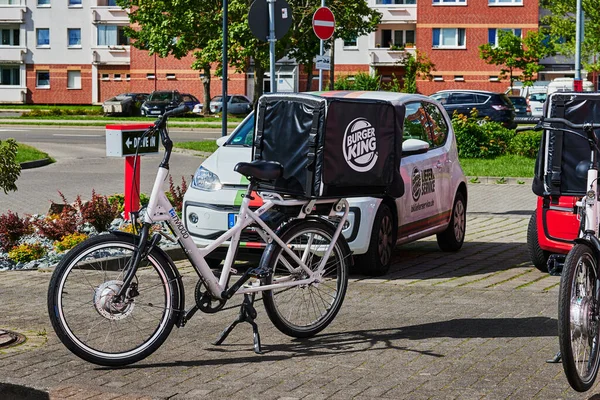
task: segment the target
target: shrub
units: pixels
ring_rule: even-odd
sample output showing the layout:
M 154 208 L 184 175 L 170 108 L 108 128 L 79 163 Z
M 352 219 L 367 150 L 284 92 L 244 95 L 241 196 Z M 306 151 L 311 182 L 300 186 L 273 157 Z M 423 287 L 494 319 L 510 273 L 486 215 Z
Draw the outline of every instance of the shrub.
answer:
M 117 203 L 111 203 L 107 197 L 99 195 L 92 189 L 92 198 L 87 202 L 83 202 L 80 196 L 77 196 L 76 201 L 77 208 L 81 216 L 81 221 L 84 223 L 89 223 L 95 228 L 97 232 L 101 232 L 105 231 L 109 228 L 111 223 L 119 214 Z
M 124 211 L 124 194 L 114 194 L 110 196 L 108 196 L 108 202 L 111 204 L 116 204 L 118 212 L 121 213 Z M 140 197 L 140 207 L 142 208 L 147 206 L 149 201 L 149 196 L 141 192 Z
M 176 211 L 176 212 L 181 213 L 182 209 L 183 202 L 183 198 L 188 185 L 184 177 L 182 176 L 181 186 L 175 186 L 173 182 L 172 176 L 169 176 L 169 190 L 166 194 L 169 200 L 172 204 Z
M 509 145 L 509 150 L 510 154 L 520 155 L 531 158 L 535 158 L 537 154 L 542 138 L 542 131 L 526 131 L 515 135 L 512 139 Z
M 13 249 L 8 252 L 8 257 L 13 261 L 18 263 L 20 262 L 24 263 L 41 258 L 47 253 L 47 249 L 43 245 L 36 243 L 31 244 L 22 244 L 13 248 Z
M 40 235 L 52 240 L 60 240 L 64 237 L 77 231 L 78 223 L 78 219 L 76 213 L 65 207 L 60 214 L 48 214 L 43 218 L 36 220 L 32 222 Z
M 70 234 L 63 237 L 62 240 L 57 241 L 54 243 L 54 247 L 58 252 L 62 252 L 70 249 L 74 247 L 88 238 L 88 235 L 81 233 L 77 232 Z
M 14 247 L 22 236 L 33 233 L 33 227 L 28 218 L 20 218 L 17 213 L 13 213 L 9 210 L 7 214 L 3 215 L 0 215 L 0 249 L 7 251 Z
M 18 145 L 14 139 L 8 139 L 3 142 L 0 139 L 0 187 L 6 195 L 10 191 L 17 191 L 16 181 L 20 175 L 21 169 L 20 165 L 16 160 Z
M 474 108 L 468 117 L 455 112 L 452 117 L 452 121 L 456 136 L 459 156 L 465 158 L 494 158 L 507 152 L 510 143 L 515 134 L 514 131 L 505 128 L 500 124 L 496 122 L 491 122 L 487 119 L 477 119 L 477 112 Z

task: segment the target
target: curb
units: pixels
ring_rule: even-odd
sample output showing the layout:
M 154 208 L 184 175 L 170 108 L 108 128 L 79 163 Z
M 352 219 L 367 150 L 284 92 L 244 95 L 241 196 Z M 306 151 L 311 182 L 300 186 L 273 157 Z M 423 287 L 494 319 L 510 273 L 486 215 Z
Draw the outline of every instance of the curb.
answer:
M 490 177 L 470 176 L 466 176 L 467 184 L 483 184 L 506 185 L 514 185 L 529 186 L 533 183 L 533 178 L 507 177 Z
M 0 398 L 4 399 L 21 400 L 46 400 L 50 399 L 50 395 L 46 392 L 22 385 L 18 385 L 0 382 Z
M 45 158 L 43 159 L 26 162 L 20 163 L 21 169 L 28 169 L 42 167 L 51 164 L 53 161 L 49 158 Z

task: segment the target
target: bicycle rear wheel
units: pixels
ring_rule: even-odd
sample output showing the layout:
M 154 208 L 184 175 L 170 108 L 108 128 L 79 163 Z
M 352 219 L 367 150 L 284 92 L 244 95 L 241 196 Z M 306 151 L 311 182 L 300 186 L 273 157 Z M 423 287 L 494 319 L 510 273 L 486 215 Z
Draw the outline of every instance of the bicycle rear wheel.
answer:
M 263 302 L 269 318 L 280 331 L 287 335 L 300 338 L 313 336 L 329 325 L 338 312 L 342 304 L 348 284 L 348 267 L 350 254 L 344 238 L 340 235 L 333 248 L 324 268 L 322 279 L 318 282 L 307 285 L 284 287 L 263 292 Z M 282 240 L 311 270 L 316 271 L 326 250 L 332 243 L 335 228 L 324 221 L 312 220 L 301 220 L 286 224 L 278 235 Z M 265 265 L 273 272 L 261 283 L 268 284 L 292 280 L 306 279 L 307 275 L 276 242 L 272 242 L 267 248 L 261 262 L 261 266 Z
M 72 352 L 86 361 L 105 366 L 120 366 L 139 361 L 151 354 L 164 342 L 173 327 L 179 307 L 179 289 L 173 267 L 163 255 L 155 249 L 141 262 L 130 288 L 122 301 L 115 300 L 115 295 L 121 287 L 136 245 L 137 238 L 111 234 L 90 238 L 69 252 L 56 268 L 50 282 L 48 294 L 48 311 L 53 327 L 62 343 Z
M 564 372 L 572 388 L 581 392 L 589 390 L 592 386 L 598 373 L 600 358 L 598 319 L 599 303 L 597 282 L 598 276 L 598 267 L 595 255 L 591 248 L 584 244 L 576 244 L 568 254 L 563 269 L 560 285 L 558 318 L 560 347 Z

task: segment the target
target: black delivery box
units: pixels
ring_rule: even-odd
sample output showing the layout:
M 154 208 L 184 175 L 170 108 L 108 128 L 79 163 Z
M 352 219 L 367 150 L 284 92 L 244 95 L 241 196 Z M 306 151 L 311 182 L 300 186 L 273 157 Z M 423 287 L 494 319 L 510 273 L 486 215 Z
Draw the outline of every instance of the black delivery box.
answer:
M 401 157 L 403 105 L 392 101 L 322 97 L 308 94 L 284 93 L 263 95 L 258 101 L 253 150 L 253 160 L 278 161 L 283 167 L 283 176 L 275 181 L 259 182 L 258 189 L 305 198 L 336 197 L 355 197 L 366 196 L 379 197 L 387 195 L 397 198 L 403 195 L 404 187 L 399 170 Z
M 590 160 L 590 147 L 582 130 L 578 131 L 585 137 L 579 137 L 563 131 L 552 131 L 546 130 L 543 134 L 536 162 L 532 188 L 534 193 L 539 196 L 583 196 L 586 192 L 586 182 L 587 172 Z M 591 123 L 600 127 L 600 93 L 562 92 L 557 92 L 550 95 L 546 101 L 544 115 L 553 118 L 563 118 L 575 124 Z M 560 123 L 554 123 L 553 126 L 560 128 L 569 128 Z

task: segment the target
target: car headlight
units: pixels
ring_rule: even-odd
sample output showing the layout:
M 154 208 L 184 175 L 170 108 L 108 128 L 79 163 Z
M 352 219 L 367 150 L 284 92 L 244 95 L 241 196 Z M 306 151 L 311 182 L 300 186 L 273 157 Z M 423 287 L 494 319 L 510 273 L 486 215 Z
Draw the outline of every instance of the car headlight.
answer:
M 217 175 L 208 170 L 204 167 L 200 166 L 195 173 L 192 182 L 191 186 L 194 188 L 207 191 L 216 191 L 222 189 L 222 185 Z

